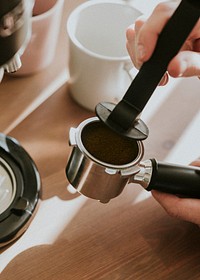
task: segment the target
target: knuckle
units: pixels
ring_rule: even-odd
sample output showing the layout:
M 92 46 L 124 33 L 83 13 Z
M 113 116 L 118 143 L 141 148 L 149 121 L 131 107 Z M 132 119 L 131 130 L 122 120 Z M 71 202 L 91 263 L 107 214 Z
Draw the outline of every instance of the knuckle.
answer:
M 137 18 L 135 21 L 137 24 L 142 24 L 146 22 L 147 18 L 143 15 L 142 15 L 138 17 Z
M 167 13 L 172 11 L 172 5 L 169 5 L 171 4 L 164 2 L 159 3 L 157 6 L 156 6 L 154 11 L 158 13 Z
M 140 28 L 144 25 L 147 20 L 147 18 L 143 15 L 141 16 L 139 16 L 135 21 L 134 26 L 135 24 L 135 29 L 136 31 L 140 30 Z
M 142 22 L 141 23 L 140 19 L 137 19 L 135 22 L 135 30 L 137 31 L 141 28 Z
M 154 10 L 155 15 L 156 14 L 159 14 L 166 15 L 167 18 L 169 18 L 175 10 L 180 2 L 181 1 L 172 1 L 170 2 L 162 2 L 157 5 Z

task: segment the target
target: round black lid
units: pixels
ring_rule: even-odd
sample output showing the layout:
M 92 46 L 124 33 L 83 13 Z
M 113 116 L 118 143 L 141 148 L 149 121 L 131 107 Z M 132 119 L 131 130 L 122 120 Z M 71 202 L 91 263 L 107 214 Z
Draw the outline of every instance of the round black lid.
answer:
M 20 144 L 15 139 L 0 133 L 0 247 L 8 243 L 14 239 L 31 218 L 38 202 L 41 183 L 40 177 L 37 169 L 32 159 Z

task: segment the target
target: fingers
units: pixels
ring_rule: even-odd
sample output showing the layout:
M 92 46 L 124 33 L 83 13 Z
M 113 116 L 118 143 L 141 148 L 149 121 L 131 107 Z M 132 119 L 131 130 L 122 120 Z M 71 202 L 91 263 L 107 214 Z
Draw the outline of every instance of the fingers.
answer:
M 134 25 L 130 25 L 132 26 L 129 26 L 126 32 L 126 39 L 127 37 L 126 47 L 128 51 L 130 57 L 132 61 L 136 68 L 139 68 L 136 62 L 135 49 L 135 28 L 134 30 L 135 26 Z
M 138 69 L 140 68 L 142 64 L 150 58 L 155 48 L 159 34 L 174 11 L 178 5 L 180 1 L 175 2 L 177 3 L 171 2 L 170 1 L 167 5 L 162 3 L 157 6 L 153 12 L 151 18 L 147 19 L 143 16 L 139 17 L 136 21 L 134 25 L 128 27 L 126 34 L 127 40 L 127 44 L 126 44 L 128 52 L 135 67 Z M 168 83 L 169 77 L 167 72 L 163 77 L 159 84 L 160 85 L 164 85 Z M 172 64 L 172 73 L 174 68 Z
M 164 193 L 158 191 L 152 190 L 152 194 L 153 196 L 165 210 L 170 216 L 177 218 L 194 223 L 200 225 L 200 199 L 181 198 L 175 195 Z M 200 167 L 200 159 L 195 159 L 197 160 L 193 161 L 190 165 Z
M 195 160 L 189 165 L 193 166 L 200 167 L 200 158 L 199 158 Z
M 199 39 L 195 40 L 194 45 L 194 51 L 199 52 L 200 52 L 200 39 L 199 37 Z M 200 31 L 200 24 L 199 26 L 199 33 Z M 200 37 L 200 34 L 199 36 Z
M 143 62 L 148 60 L 151 56 L 155 48 L 157 41 L 158 37 L 166 23 L 169 19 L 178 5 L 180 1 L 173 2 L 169 1 L 168 3 L 162 3 L 157 6 L 150 17 L 146 19 L 143 17 L 138 18 L 135 23 L 135 29 L 133 33 L 133 25 L 131 29 L 127 30 L 127 45 L 132 59 L 136 67 L 141 66 Z
M 198 199 L 194 199 L 180 198 L 174 195 L 160 192 L 154 190 L 152 193 L 153 196 L 160 204 L 170 216 L 183 220 L 191 222 L 196 224 L 200 224 L 200 200 Z
M 186 51 L 181 51 L 177 56 L 173 58 L 168 67 L 168 71 L 171 77 L 185 77 L 200 76 L 200 52 Z
M 169 19 L 180 2 L 181 1 L 167 1 L 169 2 L 160 3 L 154 10 L 151 16 L 147 19 L 143 16 L 137 19 L 134 25 L 130 26 L 127 30 L 127 49 L 132 60 L 136 68 L 140 68 L 142 64 L 150 58 L 155 48 L 157 41 L 159 35 L 166 23 Z M 168 66 L 168 72 L 170 76 L 175 77 L 190 77 L 195 76 L 200 77 L 200 19 L 190 34 L 182 49 L 171 61 Z M 164 85 L 168 83 L 169 77 L 167 72 L 163 77 L 159 84 L 160 85 Z
M 138 70 L 141 66 L 143 62 L 139 59 L 137 58 L 142 56 L 142 54 L 138 54 L 140 51 L 143 52 L 137 44 L 136 34 L 137 34 L 142 27 L 146 20 L 144 16 L 141 16 L 137 21 L 135 25 L 133 25 L 129 26 L 126 33 L 127 41 L 126 47 L 133 63 Z M 169 79 L 169 75 L 166 73 L 161 80 L 159 84 L 161 86 L 162 86 L 166 85 Z
M 127 42 L 126 46 L 130 56 L 136 68 L 140 68 L 142 64 L 142 62 L 138 59 L 140 50 L 140 46 L 139 45 L 138 47 L 136 33 L 137 35 L 139 31 L 142 26 L 145 22 L 147 20 L 143 17 L 145 16 L 142 16 L 138 18 L 134 25 L 129 26 L 126 32 Z

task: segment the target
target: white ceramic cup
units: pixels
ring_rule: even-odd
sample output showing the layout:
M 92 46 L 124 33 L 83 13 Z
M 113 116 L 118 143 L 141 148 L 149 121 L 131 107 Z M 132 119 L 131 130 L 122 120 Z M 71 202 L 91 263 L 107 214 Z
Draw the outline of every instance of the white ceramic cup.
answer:
M 31 19 L 32 23 L 32 31 L 31 38 L 22 56 L 21 55 L 22 66 L 17 72 L 11 75 L 28 75 L 36 73 L 44 69 L 50 65 L 54 59 L 60 27 L 60 24 L 62 16 L 62 9 L 64 0 L 35 0 L 35 4 L 33 8 L 33 15 Z
M 126 47 L 126 30 L 128 26 L 134 22 L 142 13 L 135 8 L 122 1 L 102 0 L 92 0 L 84 3 L 76 8 L 70 15 L 67 22 L 67 31 L 69 39 L 69 70 L 70 74 L 69 85 L 70 93 L 74 100 L 84 107 L 93 111 L 98 103 L 104 101 L 108 101 L 116 103 L 120 100 L 125 93 L 131 81 L 128 69 L 132 66 Z

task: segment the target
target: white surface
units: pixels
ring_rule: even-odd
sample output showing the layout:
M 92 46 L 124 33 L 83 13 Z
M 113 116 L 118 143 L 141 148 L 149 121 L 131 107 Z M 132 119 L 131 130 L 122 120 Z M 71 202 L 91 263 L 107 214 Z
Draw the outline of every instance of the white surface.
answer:
M 195 117 L 191 122 L 189 126 L 184 132 L 174 148 L 167 157 L 166 161 L 175 163 L 180 164 L 188 164 L 200 157 L 200 112 L 198 112 Z

